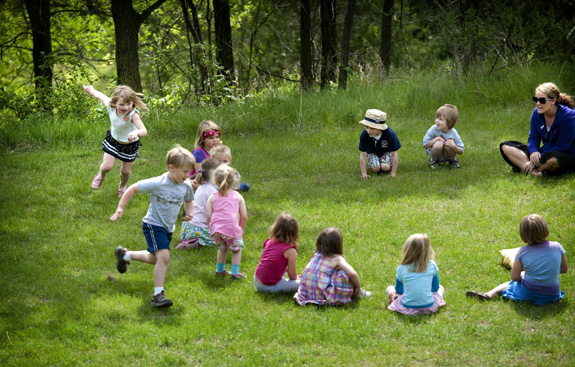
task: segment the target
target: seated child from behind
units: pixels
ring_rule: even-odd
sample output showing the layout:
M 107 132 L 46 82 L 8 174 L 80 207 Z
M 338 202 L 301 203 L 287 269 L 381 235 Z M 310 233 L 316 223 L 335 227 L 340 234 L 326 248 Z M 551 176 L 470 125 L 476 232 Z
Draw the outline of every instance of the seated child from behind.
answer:
M 445 104 L 436 111 L 436 115 L 435 124 L 430 127 L 423 139 L 423 145 L 429 158 L 429 164 L 431 168 L 436 168 L 440 166 L 440 162 L 449 162 L 449 168 L 460 168 L 456 155 L 463 154 L 465 147 L 455 128 L 454 127 L 458 118 L 458 111 L 455 105 Z
M 258 292 L 268 292 L 272 293 L 281 292 L 289 292 L 293 293 L 297 291 L 299 286 L 299 282 L 296 271 L 297 249 L 299 238 L 299 229 L 297 220 L 292 216 L 288 214 L 282 213 L 277 218 L 269 230 L 269 238 L 264 242 L 262 255 L 254 275 L 254 283 Z M 283 276 L 287 273 L 289 280 Z
M 195 179 L 198 184 L 194 198 L 194 205 L 193 218 L 189 221 L 183 221 L 181 227 L 180 243 L 175 248 L 179 249 L 197 248 L 201 246 L 210 246 L 214 245 L 214 240 L 210 233 L 208 222 L 206 216 L 206 205 L 209 197 L 218 190 L 211 181 L 213 171 L 223 163 L 214 158 L 208 158 L 203 161 Z
M 360 167 L 363 180 L 369 178 L 369 176 L 366 171 L 366 163 L 371 172 L 378 173 L 390 172 L 391 177 L 395 177 L 398 166 L 398 156 L 397 151 L 401 146 L 396 134 L 392 129 L 387 126 L 386 121 L 387 114 L 377 109 L 370 109 L 366 111 L 364 119 L 358 123 L 367 126 L 360 135 L 359 148 L 361 152 L 360 157 Z

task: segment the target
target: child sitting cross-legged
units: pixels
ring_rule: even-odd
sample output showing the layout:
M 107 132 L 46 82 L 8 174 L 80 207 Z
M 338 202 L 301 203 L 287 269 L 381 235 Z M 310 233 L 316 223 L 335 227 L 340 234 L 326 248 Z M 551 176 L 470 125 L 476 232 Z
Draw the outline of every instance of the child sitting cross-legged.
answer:
M 199 186 L 195 191 L 194 200 L 194 207 L 193 218 L 189 221 L 183 221 L 181 227 L 180 241 L 175 249 L 184 249 L 197 248 L 201 246 L 210 246 L 214 245 L 214 240 L 210 233 L 208 222 L 206 215 L 206 209 L 208 198 L 218 191 L 211 180 L 213 171 L 223 163 L 214 158 L 208 158 L 203 161 L 195 179 Z
M 402 250 L 402 261 L 396 272 L 396 283 L 395 287 L 389 286 L 386 291 L 390 300 L 388 309 L 394 311 L 407 315 L 413 315 L 433 313 L 446 304 L 443 299 L 444 289 L 439 283 L 437 264 L 433 261 L 434 252 L 431 247 L 429 237 L 424 234 L 414 234 L 407 239 Z

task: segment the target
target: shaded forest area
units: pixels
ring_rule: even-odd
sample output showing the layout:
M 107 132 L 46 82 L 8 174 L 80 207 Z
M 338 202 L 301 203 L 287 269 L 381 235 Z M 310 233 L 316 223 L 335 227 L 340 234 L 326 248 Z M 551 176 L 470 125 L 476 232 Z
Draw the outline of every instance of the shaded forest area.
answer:
M 21 120 L 37 112 L 62 115 L 74 113 L 73 101 L 81 98 L 79 84 L 91 83 L 109 90 L 115 84 L 126 84 L 167 105 L 218 104 L 282 85 L 309 91 L 338 88 L 345 89 L 350 78 L 369 80 L 388 77 L 396 70 L 410 68 L 440 68 L 462 77 L 477 69 L 487 75 L 505 68 L 538 60 L 573 63 L 575 59 L 575 0 L 559 0 L 545 5 L 535 0 L 472 1 L 468 0 L 240 0 L 236 1 L 220 0 L 14 0 L 3 2 L 0 14 L 0 109 L 5 121 Z

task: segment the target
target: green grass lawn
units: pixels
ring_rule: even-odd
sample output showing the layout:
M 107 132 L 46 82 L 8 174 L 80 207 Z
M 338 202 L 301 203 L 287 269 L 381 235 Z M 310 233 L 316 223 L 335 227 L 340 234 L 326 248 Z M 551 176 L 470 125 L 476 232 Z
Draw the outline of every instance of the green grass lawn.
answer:
M 573 269 L 559 279 L 566 296 L 559 304 L 541 307 L 498 300 L 483 303 L 464 297 L 467 289 L 484 291 L 510 279 L 510 272 L 501 265 L 500 249 L 521 246 L 518 228 L 521 217 L 538 212 L 548 221 L 552 240 L 558 241 L 566 248 L 568 261 L 575 265 L 575 178 L 541 179 L 512 174 L 500 156 L 498 142 L 509 139 L 526 140 L 531 104 L 518 103 L 505 107 L 495 122 L 489 104 L 461 110 L 457 129 L 466 146 L 459 170 L 430 170 L 421 142 L 434 117 L 434 109 L 425 114 L 407 111 L 395 115 L 388 110 L 388 122 L 401 139 L 398 177 L 376 176 L 362 181 L 359 166 L 358 138 L 363 126 L 357 123 L 367 108 L 377 108 L 371 97 L 359 96 L 347 114 L 339 114 L 344 105 L 309 125 L 267 125 L 241 133 L 224 123 L 224 143 L 232 147 L 233 163 L 252 190 L 244 194 L 249 216 L 245 232 L 241 271 L 249 276 L 240 282 L 214 278 L 216 249 L 172 250 L 165 289 L 175 306 L 161 311 L 149 306 L 153 289 L 152 266 L 134 262 L 125 274 L 116 273 L 113 249 L 119 245 L 138 250 L 147 248 L 140 224 L 150 202 L 146 195 L 138 195 L 129 203 L 122 218 L 116 224 L 109 221 L 117 205 L 118 165 L 98 191 L 91 190 L 90 183 L 103 157 L 99 145 L 104 131 L 76 140 L 0 152 L 2 175 L 0 183 L 0 276 L 3 291 L 0 303 L 0 365 L 7 366 L 74 365 L 203 365 L 207 366 L 348 365 L 460 366 L 464 365 L 575 366 L 575 279 Z M 343 231 L 345 258 L 358 271 L 364 288 L 373 292 L 373 297 L 338 308 L 299 307 L 289 295 L 256 294 L 252 279 L 269 226 L 282 210 L 295 216 L 299 220 L 301 240 L 297 268 L 300 273 L 314 250 L 316 236 L 324 227 L 337 226 Z M 410 234 L 424 232 L 431 238 L 447 305 L 433 316 L 408 317 L 388 311 L 385 288 L 394 282 L 403 243 Z M 133 168 L 131 183 L 164 173 L 164 155 L 176 142 L 192 149 L 193 135 L 177 132 L 161 136 L 150 122 L 150 133 Z M 179 233 L 179 221 L 171 244 L 174 249 Z M 179 123 L 197 126 L 197 120 Z

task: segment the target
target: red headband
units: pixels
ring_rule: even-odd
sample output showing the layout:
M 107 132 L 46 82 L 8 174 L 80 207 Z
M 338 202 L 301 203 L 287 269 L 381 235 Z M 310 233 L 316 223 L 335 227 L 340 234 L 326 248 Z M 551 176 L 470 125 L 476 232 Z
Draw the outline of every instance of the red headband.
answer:
M 221 131 L 208 130 L 203 132 L 203 136 L 204 138 L 211 137 L 217 134 L 221 135 Z

